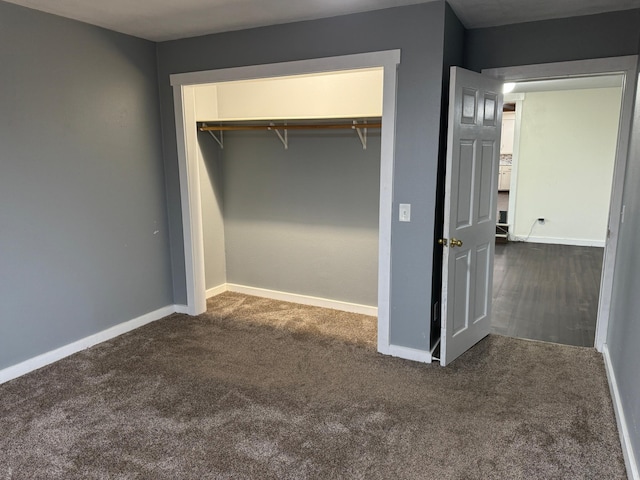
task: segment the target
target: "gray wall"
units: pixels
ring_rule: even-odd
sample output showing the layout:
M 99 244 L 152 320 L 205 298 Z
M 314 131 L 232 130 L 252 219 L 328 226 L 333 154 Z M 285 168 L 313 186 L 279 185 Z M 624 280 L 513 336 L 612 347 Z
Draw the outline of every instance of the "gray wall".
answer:
M 172 297 L 160 137 L 155 51 L 152 43 L 9 4 L 0 2 L 0 203 L 0 368 L 4 368 L 156 309 L 173 303 Z
M 463 65 L 465 29 L 449 5 L 447 3 L 445 11 L 445 23 L 443 57 L 442 102 L 439 159 L 437 178 L 437 188 L 435 210 L 434 239 L 443 238 L 444 204 L 446 169 L 446 152 L 450 77 L 450 67 Z M 431 343 L 433 347 L 440 338 L 441 330 L 441 309 L 440 305 L 442 285 L 442 248 L 433 248 L 432 298 L 432 313 Z
M 367 151 L 363 149 L 355 132 L 307 133 L 293 131 L 289 133 L 289 149 L 285 150 L 273 132 L 225 134 L 224 163 L 224 203 L 228 282 L 373 306 L 377 305 L 378 234 L 380 159 L 380 132 L 369 133 Z
M 208 132 L 198 132 L 198 143 L 201 155 L 198 160 L 200 179 L 201 201 L 203 224 L 204 264 L 205 270 L 205 283 L 206 289 L 211 289 L 227 282 L 226 266 L 225 235 L 223 211 L 223 165 L 222 152 L 215 141 Z
M 609 327 L 608 346 L 619 389 L 622 402 L 628 424 L 632 445 L 636 460 L 640 460 L 640 383 L 638 379 L 638 367 L 640 363 L 640 291 L 640 256 L 637 249 L 640 237 L 640 170 L 640 95 L 636 101 L 629 160 L 627 166 L 623 198 L 625 209 L 625 216 L 619 232 L 618 247 L 615 271 L 611 318 Z
M 172 94 L 169 83 L 169 74 L 176 73 L 395 49 L 402 49 L 402 61 L 398 73 L 398 80 L 394 198 L 394 218 L 392 226 L 392 242 L 391 340 L 394 344 L 421 349 L 429 347 L 432 260 L 443 60 L 444 15 L 445 5 L 442 0 L 431 3 L 312 21 L 288 24 L 160 43 L 158 47 L 159 78 L 171 240 L 175 303 L 184 303 L 186 298 L 176 141 Z M 397 203 L 412 203 L 412 222 L 400 224 L 397 220 Z
M 640 38 L 640 9 L 568 18 L 470 30 L 466 31 L 465 46 L 465 67 L 475 71 L 486 68 L 600 58 L 616 56 L 634 55 L 638 53 L 638 42 Z
M 587 59 L 592 58 L 638 54 L 640 39 L 640 9 L 614 13 L 467 31 L 465 43 L 465 62 L 468 67 L 479 71 L 483 68 Z M 610 320 L 608 346 L 622 399 L 636 457 L 640 459 L 640 386 L 638 382 L 637 367 L 640 363 L 640 301 L 637 293 L 640 289 L 640 258 L 636 250 L 640 233 L 640 194 L 637 187 L 640 182 L 640 113 L 636 102 L 635 122 L 633 129 L 631 151 L 628 159 L 623 202 L 626 206 L 625 222 L 620 230 L 614 285 L 613 307 Z

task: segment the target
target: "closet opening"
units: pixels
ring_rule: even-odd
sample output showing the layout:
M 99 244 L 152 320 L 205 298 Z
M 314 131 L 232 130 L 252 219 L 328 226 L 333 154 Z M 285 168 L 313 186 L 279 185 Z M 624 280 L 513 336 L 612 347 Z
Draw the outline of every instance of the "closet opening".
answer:
M 396 77 L 399 50 L 339 57 L 174 75 L 170 77 L 174 90 L 185 247 L 185 273 L 187 289 L 187 313 L 197 315 L 206 311 L 206 299 L 224 290 L 378 316 L 378 351 L 392 355 L 393 347 L 389 343 L 390 239 L 391 225 Z

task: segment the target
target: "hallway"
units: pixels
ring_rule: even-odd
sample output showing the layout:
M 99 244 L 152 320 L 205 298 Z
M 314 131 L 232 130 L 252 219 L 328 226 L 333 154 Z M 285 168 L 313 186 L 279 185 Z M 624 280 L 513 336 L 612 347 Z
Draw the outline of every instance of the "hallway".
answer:
M 514 242 L 496 245 L 494 268 L 492 333 L 521 338 L 579 346 L 593 346 L 594 342 L 603 254 L 603 248 Z

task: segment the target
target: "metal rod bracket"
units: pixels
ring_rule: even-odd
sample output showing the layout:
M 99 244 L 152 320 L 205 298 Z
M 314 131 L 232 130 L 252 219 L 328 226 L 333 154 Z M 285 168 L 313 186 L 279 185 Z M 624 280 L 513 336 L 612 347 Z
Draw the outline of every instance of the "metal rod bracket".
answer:
M 362 125 L 363 126 L 359 126 L 358 122 L 355 120 L 353 120 L 353 127 L 351 128 L 355 129 L 362 144 L 364 150 L 368 149 L 367 148 L 367 129 L 366 125 L 367 123 L 365 120 Z
M 219 131 L 219 137 L 218 137 L 214 134 L 212 130 L 207 130 L 209 133 L 219 145 L 221 149 L 224 149 L 224 144 L 223 131 Z M 203 127 L 206 127 L 207 125 L 203 123 Z
M 284 125 L 283 132 L 285 134 L 281 134 L 279 129 L 277 128 L 275 124 L 271 122 L 269 126 L 268 130 L 273 130 L 279 138 L 283 144 L 285 150 L 288 150 L 288 132 L 286 126 L 287 126 L 286 122 Z

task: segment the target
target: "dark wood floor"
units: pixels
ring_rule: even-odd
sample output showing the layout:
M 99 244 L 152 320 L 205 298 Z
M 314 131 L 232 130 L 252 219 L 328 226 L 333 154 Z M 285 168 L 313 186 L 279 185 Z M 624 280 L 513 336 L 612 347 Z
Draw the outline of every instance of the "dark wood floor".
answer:
M 603 254 L 603 248 L 514 242 L 496 245 L 494 268 L 492 332 L 508 336 L 581 346 L 594 346 L 594 341 Z

